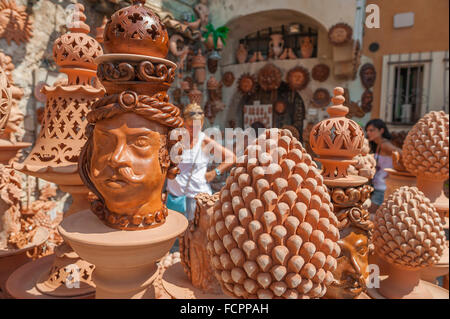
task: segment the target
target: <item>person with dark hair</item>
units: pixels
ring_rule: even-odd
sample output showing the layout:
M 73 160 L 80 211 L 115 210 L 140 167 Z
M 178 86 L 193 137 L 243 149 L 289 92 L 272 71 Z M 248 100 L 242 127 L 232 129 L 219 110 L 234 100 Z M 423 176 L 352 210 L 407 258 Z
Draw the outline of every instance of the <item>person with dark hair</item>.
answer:
M 401 150 L 392 144 L 391 141 L 392 137 L 384 121 L 380 119 L 373 119 L 366 124 L 365 130 L 370 144 L 371 150 L 375 154 L 376 164 L 376 172 L 372 181 L 372 184 L 375 190 L 372 194 L 371 201 L 372 199 L 372 205 L 369 210 L 373 215 L 384 200 L 384 193 L 386 189 L 386 185 L 385 180 L 387 176 L 385 169 L 393 167 L 392 157 L 392 153 L 396 151 L 401 153 Z

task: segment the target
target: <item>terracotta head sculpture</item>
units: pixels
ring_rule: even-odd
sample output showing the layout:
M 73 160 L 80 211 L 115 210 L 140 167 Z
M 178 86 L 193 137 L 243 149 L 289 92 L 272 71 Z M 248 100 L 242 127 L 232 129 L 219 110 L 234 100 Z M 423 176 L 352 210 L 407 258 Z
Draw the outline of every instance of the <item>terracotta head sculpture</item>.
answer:
M 366 63 L 361 67 L 360 74 L 361 81 L 363 85 L 366 89 L 368 89 L 374 86 L 376 79 L 376 72 L 375 68 L 372 64 L 368 63 Z
M 301 145 L 288 130 L 269 129 L 264 132 L 254 143 L 248 146 L 243 156 L 232 171 L 220 193 L 220 199 L 215 203 L 212 222 L 208 234 L 209 241 L 207 247 L 215 274 L 226 294 L 239 298 L 319 298 L 324 295 L 328 287 L 334 280 L 332 272 L 336 269 L 336 258 L 340 255 L 338 221 L 334 214 L 331 199 L 316 165 Z M 280 161 L 272 161 L 278 157 Z
M 144 1 L 133 0 L 133 5 L 120 10 L 112 16 L 106 27 L 105 34 L 105 49 L 114 54 L 107 54 L 97 59 L 99 77 L 107 90 L 108 95 L 96 102 L 87 116 L 89 124 L 86 131 L 88 139 L 80 155 L 79 168 L 81 179 L 98 198 L 92 202 L 92 210 L 110 227 L 127 230 L 136 230 L 155 227 L 164 223 L 168 210 L 162 200 L 162 189 L 166 178 L 174 178 L 179 170 L 169 156 L 172 146 L 177 142 L 170 139 L 171 131 L 182 126 L 183 122 L 178 108 L 170 103 L 167 91 L 174 78 L 169 75 L 174 73 L 176 66 L 171 62 L 164 59 L 168 50 L 167 32 L 157 16 L 149 9 L 143 6 Z M 136 54 L 149 54 L 144 56 Z
M 366 286 L 365 281 L 368 275 L 367 270 L 369 262 L 369 256 L 373 251 L 372 239 L 373 229 L 373 224 L 370 220 L 368 211 L 360 207 L 351 207 L 353 208 L 340 210 L 336 215 L 339 221 L 340 239 L 338 243 L 341 249 L 341 254 L 337 259 L 337 267 L 333 274 L 335 279 L 332 285 L 328 288 L 326 297 L 333 299 L 353 299 L 359 296 L 365 290 Z M 362 197 L 366 200 L 370 197 L 370 192 L 367 188 L 363 190 Z M 360 191 L 355 189 L 354 191 Z
M 155 98 L 139 98 L 135 92 L 125 91 L 120 96 L 117 102 L 105 104 L 103 100 L 93 105 L 93 109 L 88 115 L 89 126 L 87 131 L 88 139 L 80 158 L 80 174 L 84 182 L 99 199 L 94 202 L 93 208 L 111 227 L 131 229 L 148 228 L 162 222 L 167 211 L 161 199 L 162 190 L 166 176 L 172 178 L 177 174 L 177 169 L 169 157 L 170 148 L 169 135 L 171 130 L 180 126 L 182 120 L 179 116 L 179 109 L 167 102 L 160 101 Z
M 304 89 L 308 85 L 310 80 L 309 73 L 307 69 L 300 66 L 297 66 L 289 71 L 286 77 L 289 86 L 291 90 L 295 91 L 299 91 Z

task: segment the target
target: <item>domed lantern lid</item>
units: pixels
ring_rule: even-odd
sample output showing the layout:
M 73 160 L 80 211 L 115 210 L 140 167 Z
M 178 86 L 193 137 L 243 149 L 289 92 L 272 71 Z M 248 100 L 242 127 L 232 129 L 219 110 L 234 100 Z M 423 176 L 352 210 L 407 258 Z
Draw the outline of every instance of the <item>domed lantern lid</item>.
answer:
M 78 10 L 74 15 L 74 19 L 69 28 L 69 32 L 59 37 L 55 42 L 53 48 L 53 54 L 55 62 L 61 67 L 60 72 L 68 74 L 68 85 L 90 85 L 92 78 L 96 77 L 97 64 L 93 61 L 103 54 L 102 47 L 95 39 L 88 35 L 90 31 L 90 27 L 85 23 L 86 19 L 84 12 L 84 5 L 76 3 L 75 5 Z
M 132 0 L 132 5 L 124 8 L 116 12 L 112 15 L 105 28 L 104 37 L 104 45 L 106 53 L 136 54 L 164 58 L 167 56 L 169 48 L 168 47 L 169 38 L 167 30 L 165 26 L 157 15 L 150 9 L 144 6 L 146 0 Z
M 312 129 L 310 137 L 310 144 L 314 152 L 320 156 L 317 160 L 321 162 L 323 166 L 323 171 L 322 175 L 329 181 L 333 180 L 337 182 L 342 181 L 347 185 L 365 183 L 367 179 L 356 176 L 350 176 L 347 171 L 348 167 L 352 164 L 355 164 L 354 157 L 360 154 L 364 144 L 364 134 L 362 128 L 355 122 L 345 117 L 349 111 L 348 107 L 342 105 L 345 101 L 343 88 L 338 87 L 334 89 L 334 97 L 332 98 L 333 106 L 328 107 L 327 112 L 331 117 L 320 122 Z

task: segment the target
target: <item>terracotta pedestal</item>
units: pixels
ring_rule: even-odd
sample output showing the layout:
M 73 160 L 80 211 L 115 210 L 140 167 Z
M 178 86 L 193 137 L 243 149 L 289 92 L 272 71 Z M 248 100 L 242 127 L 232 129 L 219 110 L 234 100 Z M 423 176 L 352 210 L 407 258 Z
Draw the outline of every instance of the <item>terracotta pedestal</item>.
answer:
M 406 292 L 410 295 L 401 297 L 393 297 L 390 299 L 449 299 L 449 291 L 440 287 L 425 281 L 419 280 L 417 287 L 412 289 L 412 291 Z M 373 299 L 389 299 L 389 297 L 383 295 L 380 290 L 382 285 L 385 285 L 385 289 L 387 285 L 392 284 L 396 285 L 399 283 L 391 283 L 387 282 L 389 276 L 380 276 L 380 289 L 374 288 L 367 288 L 367 294 Z M 424 291 L 428 296 L 430 298 L 424 298 Z
M 447 247 L 444 251 L 444 253 L 439 262 L 434 265 L 423 270 L 422 271 L 420 276 L 421 278 L 422 279 L 431 283 L 436 284 L 438 278 L 442 276 L 445 276 L 449 274 L 449 254 L 448 241 L 447 243 Z
M 397 170 L 388 168 L 384 170 L 389 174 L 386 178 L 386 189 L 384 197 L 384 199 L 386 199 L 396 190 L 402 186 L 408 186 L 412 187 L 417 185 L 416 177 L 411 174 L 408 172 L 399 171 Z
M 65 218 L 58 228 L 61 235 L 81 258 L 95 265 L 95 269 L 92 276 L 93 281 L 96 286 L 96 299 L 108 299 L 131 298 L 135 299 L 154 298 L 154 291 L 152 284 L 157 275 L 157 269 L 156 262 L 162 258 L 171 248 L 177 236 L 184 232 L 188 225 L 187 219 L 180 213 L 170 211 L 164 224 L 156 228 L 152 228 L 140 231 L 125 231 L 113 229 L 104 225 L 90 210 L 86 210 Z
M 162 275 L 162 285 L 165 291 L 170 295 L 172 299 L 233 299 L 225 294 L 211 294 L 205 293 L 200 289 L 193 286 L 183 269 L 182 264 L 179 262 L 166 269 Z

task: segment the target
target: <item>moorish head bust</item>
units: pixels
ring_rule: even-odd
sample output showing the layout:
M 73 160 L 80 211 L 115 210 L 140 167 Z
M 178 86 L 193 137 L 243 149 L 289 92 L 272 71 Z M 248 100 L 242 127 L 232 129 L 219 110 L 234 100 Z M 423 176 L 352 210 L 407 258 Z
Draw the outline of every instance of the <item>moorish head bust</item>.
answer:
M 126 230 L 140 230 L 158 226 L 164 223 L 168 212 L 162 198 L 162 189 L 166 178 L 174 178 L 178 171 L 169 154 L 176 142 L 169 139 L 171 131 L 183 126 L 180 110 L 169 102 L 167 91 L 174 79 L 176 64 L 164 59 L 168 49 L 166 29 L 157 16 L 140 1 L 133 1 L 133 5 L 118 11 L 111 17 L 105 30 L 105 42 L 108 46 L 108 53 L 97 59 L 98 67 L 98 77 L 106 89 L 107 95 L 96 102 L 87 116 L 88 122 L 87 135 L 88 139 L 79 159 L 79 169 L 81 178 L 94 195 L 92 202 L 92 209 L 109 227 Z M 132 30 L 146 35 L 142 41 L 137 41 Z M 114 27 L 123 30 L 120 37 L 110 30 Z M 154 35 L 147 37 L 147 30 L 154 30 Z

